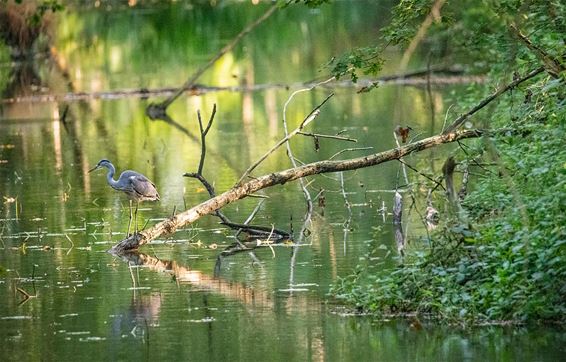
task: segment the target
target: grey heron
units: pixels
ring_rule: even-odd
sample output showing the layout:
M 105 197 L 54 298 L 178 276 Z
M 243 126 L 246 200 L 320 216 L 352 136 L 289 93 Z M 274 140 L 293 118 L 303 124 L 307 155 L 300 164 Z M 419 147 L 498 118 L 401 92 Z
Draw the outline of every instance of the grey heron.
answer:
M 128 236 L 130 232 L 132 217 L 132 201 L 136 201 L 136 206 L 134 214 L 135 229 L 137 233 L 137 213 L 140 200 L 141 201 L 158 201 L 160 198 L 155 185 L 144 175 L 132 170 L 127 170 L 121 173 L 117 181 L 113 179 L 115 172 L 115 167 L 109 160 L 103 159 L 97 163 L 97 165 L 88 171 L 89 173 L 98 169 L 103 168 L 109 169 L 106 175 L 108 184 L 115 190 L 122 191 L 127 195 L 130 203 L 130 217 L 128 227 Z

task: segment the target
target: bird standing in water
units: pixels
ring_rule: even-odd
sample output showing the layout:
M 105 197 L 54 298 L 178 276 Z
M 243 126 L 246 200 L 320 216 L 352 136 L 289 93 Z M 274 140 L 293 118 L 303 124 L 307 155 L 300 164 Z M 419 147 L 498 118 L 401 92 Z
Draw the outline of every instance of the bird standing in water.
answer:
M 108 168 L 107 179 L 108 184 L 114 189 L 126 193 L 130 203 L 130 215 L 128 227 L 128 235 L 130 234 L 130 230 L 132 218 L 132 201 L 136 201 L 136 206 L 134 214 L 134 218 L 136 233 L 137 231 L 137 213 L 140 200 L 141 201 L 158 201 L 160 198 L 155 185 L 145 176 L 135 171 L 127 170 L 121 173 L 117 181 L 113 179 L 115 172 L 115 167 L 111 162 L 105 159 L 101 159 L 95 167 L 88 171 L 89 173 L 101 168 Z

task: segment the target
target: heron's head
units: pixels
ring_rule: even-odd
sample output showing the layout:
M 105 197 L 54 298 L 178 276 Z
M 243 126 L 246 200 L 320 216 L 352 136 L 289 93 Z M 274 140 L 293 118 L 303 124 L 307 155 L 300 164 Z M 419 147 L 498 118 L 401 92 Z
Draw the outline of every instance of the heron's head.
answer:
M 110 161 L 106 159 L 101 159 L 97 164 L 97 165 L 88 171 L 89 173 L 101 168 L 105 167 L 107 168 L 111 168 L 111 164 L 112 165 Z

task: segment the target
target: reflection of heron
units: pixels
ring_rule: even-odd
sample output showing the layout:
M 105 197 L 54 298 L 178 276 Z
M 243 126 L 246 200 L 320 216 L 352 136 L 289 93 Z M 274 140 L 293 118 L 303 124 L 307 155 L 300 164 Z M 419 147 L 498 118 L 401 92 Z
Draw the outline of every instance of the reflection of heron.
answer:
M 130 215 L 128 227 L 128 235 L 129 235 L 132 217 L 132 201 L 136 201 L 136 206 L 134 216 L 135 227 L 137 232 L 137 213 L 140 200 L 141 201 L 155 201 L 159 200 L 159 195 L 155 186 L 147 177 L 135 171 L 127 170 L 120 174 L 118 181 L 114 181 L 115 167 L 111 162 L 105 159 L 101 159 L 95 167 L 88 171 L 91 172 L 104 167 L 108 169 L 107 178 L 108 183 L 113 189 L 125 192 L 129 199 L 130 203 Z

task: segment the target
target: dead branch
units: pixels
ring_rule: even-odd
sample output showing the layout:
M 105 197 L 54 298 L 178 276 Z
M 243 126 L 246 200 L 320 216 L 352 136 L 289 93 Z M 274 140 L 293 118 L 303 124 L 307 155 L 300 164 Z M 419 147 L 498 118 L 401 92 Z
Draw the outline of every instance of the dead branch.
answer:
M 203 175 L 203 170 L 206 153 L 206 137 L 211 127 L 215 117 L 216 113 L 216 104 L 214 104 L 212 112 L 206 127 L 204 129 L 201 117 L 200 110 L 197 111 L 197 116 L 199 124 L 200 136 L 201 148 L 201 152 L 198 169 L 196 173 L 185 173 L 183 176 L 197 179 L 205 187 L 211 198 L 216 196 L 214 188 L 206 179 Z M 221 211 L 217 210 L 213 213 L 218 217 L 224 222 L 230 223 L 231 222 Z M 170 118 L 167 115 L 166 118 Z
M 162 102 L 158 104 L 150 104 L 145 113 L 152 119 L 160 119 L 166 112 L 166 108 L 185 91 L 193 87 L 197 79 L 220 58 L 234 47 L 240 40 L 273 14 L 279 7 L 279 5 L 274 4 L 261 16 L 245 28 L 229 43 L 225 46 L 190 78 L 172 95 Z
M 214 103 L 212 113 L 207 124 L 206 128 L 203 128 L 203 125 L 201 117 L 200 111 L 197 111 L 197 116 L 199 124 L 199 127 L 201 135 L 201 156 L 197 173 L 200 175 L 202 175 L 206 153 L 206 145 L 205 143 L 206 137 L 212 125 L 216 112 L 216 105 Z
M 403 196 L 399 192 L 395 192 L 394 198 L 393 213 L 394 234 L 397 248 L 399 255 L 404 256 L 405 240 L 402 225 Z
M 405 164 L 402 159 L 403 158 L 400 158 L 401 164 L 401 169 L 403 172 L 405 183 L 408 186 L 409 182 Z M 400 145 L 397 135 L 398 137 L 398 133 L 397 129 L 402 128 L 398 125 L 393 133 L 394 138 L 397 146 L 399 149 Z M 403 136 L 403 143 L 405 143 L 410 127 L 405 128 L 406 132 L 406 136 Z M 398 178 L 400 177 L 397 177 L 397 186 L 398 184 Z
M 255 239 L 261 238 L 265 239 L 278 240 L 288 240 L 292 238 L 288 232 L 281 230 L 276 229 L 272 227 L 254 226 L 246 224 L 240 224 L 228 222 L 222 222 L 221 224 L 225 225 L 240 232 L 246 232 L 250 238 Z
M 332 92 L 318 107 L 317 106 L 301 124 L 299 127 L 290 133 L 288 132 L 287 117 L 287 108 L 295 96 L 300 93 L 311 91 L 316 87 L 332 81 L 336 77 L 332 77 L 307 88 L 299 89 L 291 94 L 286 101 L 283 108 L 283 127 L 285 135 L 285 143 L 287 151 L 287 155 L 293 167 L 297 168 L 297 160 L 294 156 L 289 139 L 300 132 L 306 125 L 306 120 L 316 118 L 320 112 L 320 107 L 334 95 Z M 307 214 L 308 218 L 304 220 L 303 227 L 305 229 L 307 228 L 307 224 L 310 220 L 310 216 L 312 213 L 313 208 L 312 199 L 304 180 L 300 178 L 299 183 L 305 198 L 307 209 Z M 316 151 L 320 146 L 317 137 L 314 137 Z M 296 248 L 293 252 L 293 261 L 295 258 Z M 300 235 L 300 239 L 302 239 L 302 235 Z
M 249 224 L 255 217 L 259 211 L 262 205 L 265 200 L 263 199 L 261 200 L 260 200 L 252 212 L 244 222 L 243 224 L 247 226 L 249 225 Z M 238 229 L 234 235 L 237 241 L 240 234 L 243 230 L 242 229 Z
M 544 63 L 546 71 L 554 78 L 558 78 L 560 73 L 565 71 L 565 67 L 555 58 L 549 54 L 543 49 L 534 43 L 526 36 L 513 24 L 510 27 L 511 32 L 520 40 Z
M 513 81 L 486 98 L 481 101 L 474 107 L 469 111 L 459 117 L 442 132 L 446 134 L 454 131 L 467 121 L 469 117 L 478 111 L 486 106 L 499 96 L 504 93 L 512 89 L 521 83 L 537 75 L 545 70 L 544 65 L 530 72 L 526 75 Z
M 443 187 L 442 184 L 431 177 L 421 172 L 417 169 L 404 161 L 404 160 L 401 159 L 397 160 L 418 174 L 424 177 L 433 182 L 436 186 L 435 188 L 439 186 L 444 189 L 444 185 Z
M 201 174 L 195 173 L 186 173 L 182 176 L 187 177 L 194 178 L 201 182 L 202 185 L 206 188 L 209 195 L 212 198 L 216 196 L 214 188 Z M 217 210 L 213 213 L 224 222 L 228 223 L 232 222 L 219 210 Z
M 344 224 L 346 229 L 348 229 L 351 221 L 352 215 L 352 208 L 350 203 L 348 200 L 345 189 L 344 181 L 343 172 L 340 172 L 340 185 L 341 193 L 343 197 L 344 201 L 344 203 L 348 211 L 348 218 L 346 222 Z
M 127 250 L 135 249 L 163 235 L 170 234 L 180 228 L 197 220 L 203 216 L 212 213 L 233 202 L 246 197 L 262 189 L 276 185 L 281 185 L 304 177 L 318 174 L 353 170 L 373 166 L 393 160 L 442 144 L 449 143 L 464 139 L 480 137 L 487 132 L 480 130 L 464 130 L 430 137 L 398 148 L 392 149 L 374 154 L 346 160 L 334 161 L 325 160 L 261 176 L 234 187 L 219 195 L 197 205 L 190 209 L 169 218 L 144 231 L 135 234 L 123 240 L 110 250 L 115 253 L 120 253 Z
M 217 257 L 214 269 L 214 275 L 215 277 L 220 275 L 222 264 L 222 259 L 227 256 L 233 255 L 240 252 L 248 251 L 250 256 L 254 262 L 259 262 L 259 261 L 253 250 L 254 248 L 249 249 L 239 238 L 239 236 L 243 230 L 239 229 L 234 233 L 235 242 L 230 245 L 223 250 Z M 244 222 L 243 225 L 248 225 L 253 220 L 263 204 L 264 200 L 260 200 L 252 212 Z
M 325 138 L 351 142 L 357 142 L 357 139 L 335 135 L 318 134 L 302 132 L 301 131 L 297 133 L 300 135 L 307 136 L 315 138 Z

